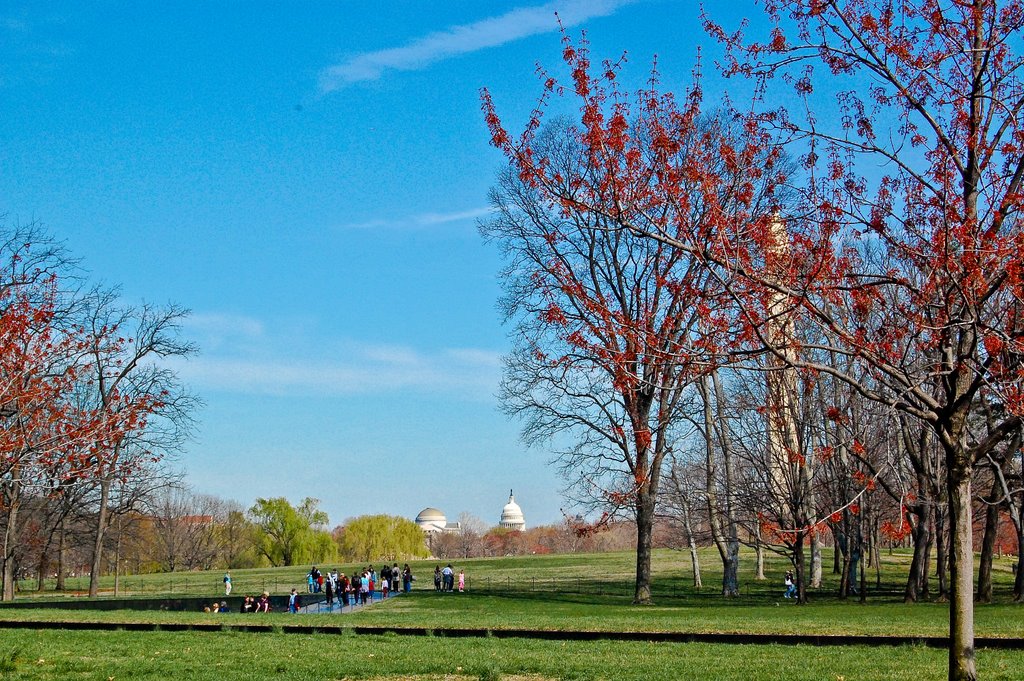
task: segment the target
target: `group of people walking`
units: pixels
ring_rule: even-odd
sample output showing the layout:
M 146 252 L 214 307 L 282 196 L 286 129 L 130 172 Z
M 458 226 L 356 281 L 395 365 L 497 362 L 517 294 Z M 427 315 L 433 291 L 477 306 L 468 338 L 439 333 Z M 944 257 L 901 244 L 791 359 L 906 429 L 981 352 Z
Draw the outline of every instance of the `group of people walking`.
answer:
M 365 604 L 372 601 L 379 592 L 381 598 L 386 598 L 391 594 L 399 591 L 410 592 L 414 577 L 407 562 L 402 569 L 395 563 L 391 566 L 384 564 L 379 573 L 372 565 L 350 576 L 335 569 L 325 574 L 313 566 L 307 576 L 307 587 L 310 593 L 324 593 L 327 607 L 333 607 L 335 596 L 342 606 Z
M 384 565 L 379 572 L 373 566 L 369 566 L 349 576 L 335 569 L 323 572 L 313 565 L 306 578 L 308 594 L 324 594 L 327 607 L 332 608 L 336 597 L 342 607 L 372 602 L 379 592 L 381 600 L 400 591 L 409 593 L 415 580 L 408 562 L 400 569 L 396 561 L 393 565 Z M 434 576 L 434 590 L 441 592 L 453 592 L 457 583 L 459 593 L 465 591 L 465 571 L 460 569 L 457 576 L 450 563 L 443 567 L 436 565 Z M 240 608 L 241 613 L 270 611 L 270 594 L 264 590 L 261 596 L 246 596 Z M 288 610 L 296 614 L 302 607 L 300 594 L 297 589 L 292 589 L 288 601 Z M 227 603 L 223 602 L 204 609 L 210 612 L 228 612 Z M 232 587 L 230 572 L 224 574 L 225 596 L 230 595 Z
M 434 585 L 435 591 L 453 592 L 455 584 L 455 573 L 450 563 L 443 568 L 440 565 L 436 566 L 434 576 Z M 458 576 L 458 590 L 461 594 L 465 589 L 465 575 L 464 570 L 460 569 Z

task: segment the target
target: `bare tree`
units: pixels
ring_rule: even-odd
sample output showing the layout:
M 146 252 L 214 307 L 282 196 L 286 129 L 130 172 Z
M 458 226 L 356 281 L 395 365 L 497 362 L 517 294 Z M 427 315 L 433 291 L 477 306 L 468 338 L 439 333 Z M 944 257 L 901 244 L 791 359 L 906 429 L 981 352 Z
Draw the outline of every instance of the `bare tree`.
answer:
M 216 560 L 220 549 L 218 527 L 225 517 L 224 504 L 220 499 L 208 495 L 196 494 L 183 485 L 175 485 L 162 489 L 150 505 L 149 515 L 154 529 L 156 558 L 162 570 L 172 572 L 177 570 L 210 569 Z
M 190 414 L 198 401 L 186 393 L 178 381 L 175 372 L 167 364 L 167 359 L 187 357 L 195 352 L 196 346 L 179 338 L 181 320 L 187 315 L 187 311 L 174 305 L 160 307 L 146 304 L 139 307 L 121 305 L 116 291 L 96 290 L 90 300 L 85 325 L 95 334 L 115 332 L 120 335 L 116 344 L 95 344 L 90 348 L 91 378 L 88 398 L 105 412 L 124 417 L 125 427 L 122 436 L 93 450 L 91 475 L 98 481 L 99 496 L 90 584 L 90 596 L 97 595 L 105 533 L 110 521 L 110 501 L 114 487 L 140 471 L 144 463 L 161 458 L 176 450 L 188 436 L 192 423 Z

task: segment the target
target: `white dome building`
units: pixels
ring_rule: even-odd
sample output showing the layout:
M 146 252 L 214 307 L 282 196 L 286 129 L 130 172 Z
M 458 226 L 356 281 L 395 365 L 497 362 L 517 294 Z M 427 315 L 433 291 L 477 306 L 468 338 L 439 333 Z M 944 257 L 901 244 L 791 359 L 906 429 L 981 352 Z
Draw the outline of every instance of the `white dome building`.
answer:
M 442 532 L 458 532 L 461 528 L 461 523 L 457 522 L 453 523 L 448 523 L 446 517 L 443 512 L 436 508 L 432 507 L 427 507 L 418 514 L 415 520 L 416 524 L 426 533 L 430 534 Z
M 504 506 L 501 515 L 499 525 L 503 528 L 521 531 L 525 529 L 525 520 L 521 508 L 515 501 L 511 489 L 508 503 Z
M 425 532 L 432 533 L 439 532 L 443 532 L 447 524 L 447 519 L 443 512 L 438 509 L 431 507 L 427 507 L 418 514 L 415 520 L 416 524 Z

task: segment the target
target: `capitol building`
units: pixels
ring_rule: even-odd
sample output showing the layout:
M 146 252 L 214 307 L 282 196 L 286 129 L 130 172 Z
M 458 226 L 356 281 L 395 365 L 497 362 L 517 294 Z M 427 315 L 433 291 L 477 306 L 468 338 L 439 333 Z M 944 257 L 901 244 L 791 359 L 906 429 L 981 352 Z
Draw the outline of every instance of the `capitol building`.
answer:
M 427 507 L 418 514 L 415 520 L 416 524 L 428 535 L 433 535 L 439 533 L 456 533 L 462 530 L 459 522 L 449 523 L 443 512 L 433 507 Z M 508 503 L 502 508 L 498 526 L 505 529 L 521 531 L 525 529 L 526 525 L 522 509 L 515 501 L 511 489 Z
M 521 531 L 525 529 L 525 520 L 521 508 L 515 501 L 512 491 L 510 489 L 510 494 L 508 502 L 503 508 L 500 518 L 499 525 L 502 528 Z

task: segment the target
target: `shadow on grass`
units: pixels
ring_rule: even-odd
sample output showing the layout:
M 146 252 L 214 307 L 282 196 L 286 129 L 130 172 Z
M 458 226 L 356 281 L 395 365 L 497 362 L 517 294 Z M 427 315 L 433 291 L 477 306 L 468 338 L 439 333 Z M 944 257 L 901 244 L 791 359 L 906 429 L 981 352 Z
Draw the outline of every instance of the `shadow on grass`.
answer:
M 556 602 L 584 605 L 604 605 L 627 606 L 633 603 L 633 583 L 612 582 L 596 579 L 573 579 L 565 580 L 549 579 L 523 580 L 493 580 L 471 590 L 473 594 L 525 602 L 540 601 L 548 603 Z M 773 590 L 766 582 L 745 591 L 736 597 L 725 597 L 712 585 L 699 590 L 694 589 L 687 578 L 660 578 L 652 586 L 652 603 L 657 606 L 695 607 L 704 605 L 742 607 L 759 607 L 775 605 L 783 601 L 783 586 Z M 885 585 L 880 589 L 869 589 L 866 604 L 890 604 L 903 602 L 903 591 L 895 585 Z M 843 600 L 831 589 L 809 590 L 808 599 L 810 603 L 833 604 L 859 604 L 859 596 L 855 595 Z M 432 596 L 432 592 L 421 592 L 421 595 Z

